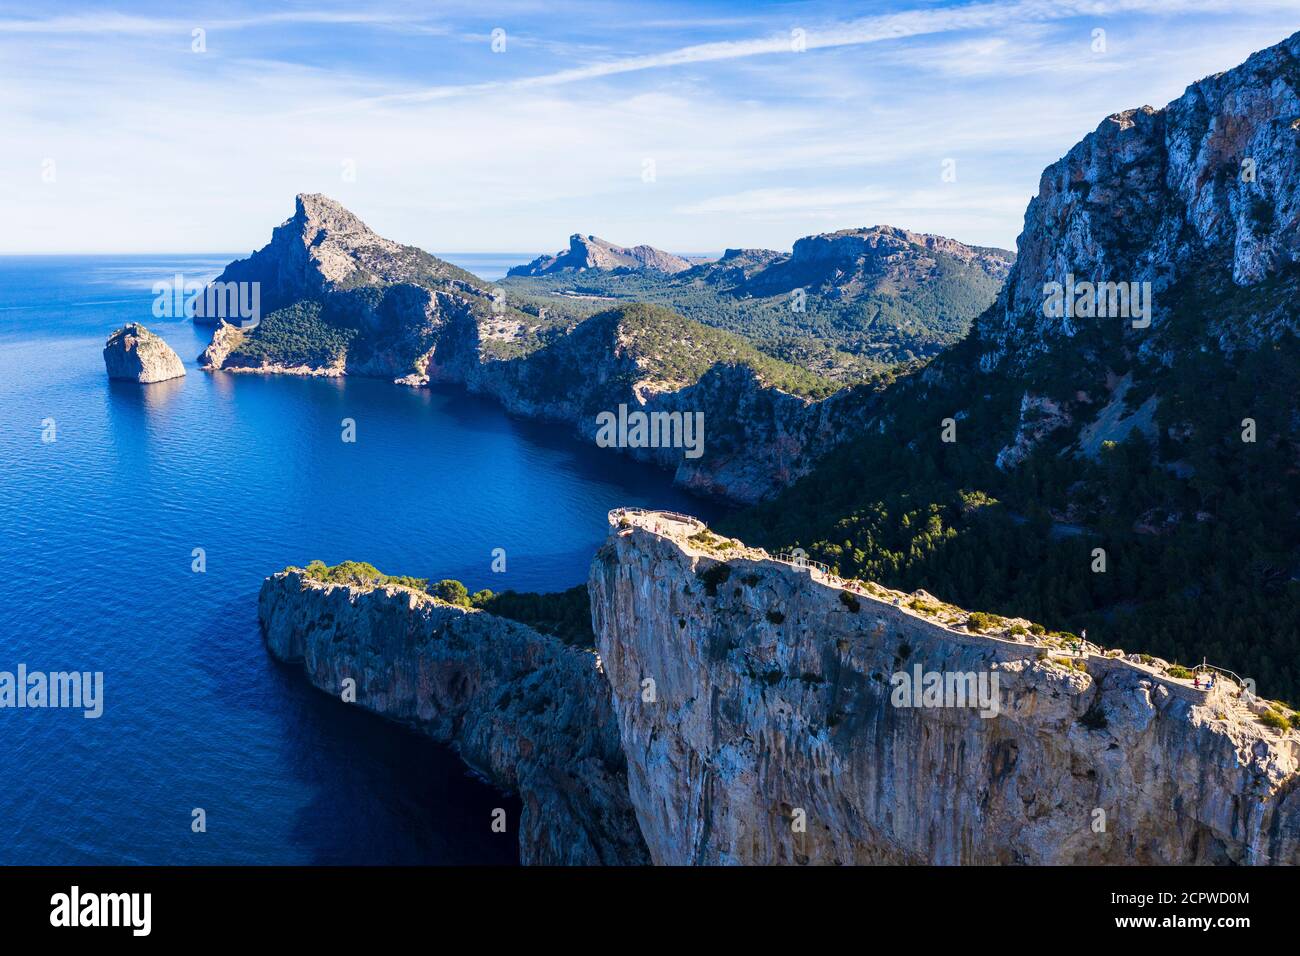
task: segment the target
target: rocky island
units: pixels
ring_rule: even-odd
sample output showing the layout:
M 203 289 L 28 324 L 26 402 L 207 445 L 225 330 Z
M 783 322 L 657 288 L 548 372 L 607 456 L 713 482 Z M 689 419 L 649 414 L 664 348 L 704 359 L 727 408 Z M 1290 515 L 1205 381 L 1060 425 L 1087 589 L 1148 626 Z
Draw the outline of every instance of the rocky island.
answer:
M 132 381 L 142 383 L 154 383 L 185 376 L 185 366 L 175 351 L 161 338 L 138 323 L 131 323 L 112 333 L 107 340 L 102 353 L 109 379 Z

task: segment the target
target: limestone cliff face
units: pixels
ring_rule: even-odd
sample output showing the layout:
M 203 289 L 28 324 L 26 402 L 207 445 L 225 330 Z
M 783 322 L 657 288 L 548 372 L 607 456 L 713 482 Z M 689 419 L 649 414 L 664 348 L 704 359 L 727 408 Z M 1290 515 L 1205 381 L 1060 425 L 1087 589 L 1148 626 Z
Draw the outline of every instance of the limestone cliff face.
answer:
M 1300 260 L 1300 193 L 1294 186 L 1300 178 L 1300 33 L 1252 56 L 1240 66 L 1192 84 L 1181 97 L 1159 110 L 1147 106 L 1114 114 L 1042 174 L 1038 193 L 1027 209 L 1014 267 L 995 306 L 977 321 L 975 333 L 985 347 L 985 367 L 1026 368 L 1062 339 L 1070 339 L 1100 320 L 1044 315 L 1044 283 L 1065 281 L 1067 274 L 1088 282 L 1151 282 L 1154 288 L 1152 318 L 1153 330 L 1185 322 L 1179 298 L 1164 293 L 1199 272 L 1217 278 L 1239 299 L 1288 271 Z M 1261 296 L 1256 314 L 1248 324 L 1229 320 L 1213 329 L 1225 345 L 1254 343 L 1298 327 L 1288 301 Z M 1139 328 L 1124 335 L 1132 347 L 1158 357 L 1157 338 Z
M 147 384 L 184 376 L 186 372 L 183 363 L 175 351 L 162 339 L 139 324 L 131 323 L 112 333 L 107 340 L 103 352 L 106 370 L 110 379 L 128 380 Z
M 1031 637 L 999 639 L 958 630 L 866 593 L 844 595 L 821 576 L 783 564 L 736 542 L 711 557 L 686 540 L 687 530 L 652 514 L 615 527 L 593 563 L 589 584 L 594 624 L 627 757 L 630 794 L 652 857 L 659 864 L 851 864 L 878 863 L 996 864 L 1300 863 L 1300 799 L 1296 787 L 1300 742 L 1262 726 L 1234 699 L 1226 683 L 1207 693 L 1131 660 L 1090 655 L 1083 671 L 1051 661 L 1051 649 Z M 970 707 L 894 707 L 892 674 L 921 671 L 998 676 L 998 715 L 986 718 Z
M 718 364 L 709 369 L 696 383 L 676 391 L 641 390 L 638 407 L 648 412 L 701 411 L 705 425 L 705 447 L 699 459 L 686 458 L 679 449 L 633 449 L 631 454 L 673 469 L 676 483 L 696 492 L 744 503 L 759 502 L 811 471 L 819 459 L 853 432 L 876 400 L 873 391 L 851 387 L 817 402 L 767 386 L 753 369 L 743 364 Z M 592 435 L 596 430 L 592 419 L 585 430 Z
M 626 406 L 631 412 L 698 414 L 703 424 L 703 442 L 698 457 L 689 457 L 683 447 L 630 447 L 610 449 L 673 471 L 676 483 L 700 493 L 745 503 L 760 501 L 808 472 L 820 457 L 845 438 L 875 400 L 873 389 L 847 388 L 819 402 L 778 389 L 743 361 L 717 361 L 692 380 L 664 373 L 655 346 L 645 346 L 646 329 L 614 313 L 589 319 L 557 343 L 520 360 L 445 367 L 434 378 L 463 382 L 471 391 L 492 396 L 513 414 L 571 424 L 582 439 L 594 442 L 599 429 L 598 415 Z M 703 346 L 692 338 L 691 330 L 710 331 L 683 323 L 683 330 L 650 329 L 650 334 L 668 339 L 676 360 Z
M 1147 436 L 1166 465 L 1194 460 L 1224 435 L 1220 430 L 1199 431 L 1179 383 L 1202 376 L 1230 382 L 1251 359 L 1285 348 L 1300 328 L 1295 302 L 1300 290 L 1300 46 L 1299 32 L 1230 70 L 1199 80 L 1162 109 L 1145 106 L 1114 113 L 1046 169 L 1025 214 L 1014 263 L 994 304 L 976 318 L 969 336 L 896 392 L 894 405 L 914 408 L 931 391 L 954 411 L 975 409 L 992 393 L 1023 395 L 1018 418 L 997 410 L 998 424 L 984 430 L 986 460 L 1010 469 L 1033 453 L 1090 456 L 1106 441 L 1122 442 L 1136 431 Z M 1280 388 L 1265 409 L 1265 389 L 1250 416 L 1273 423 L 1273 440 L 1290 443 L 1300 461 L 1300 407 Z
M 285 571 L 265 579 L 259 598 L 259 616 L 269 651 L 283 661 L 300 662 L 307 677 L 318 688 L 338 696 L 347 677 L 356 681 L 356 705 L 406 724 L 437 741 L 454 747 L 468 764 L 498 786 L 521 793 L 524 814 L 518 824 L 522 862 L 536 864 L 637 864 L 648 860 L 628 798 L 623 759 L 608 692 L 590 654 L 570 648 L 519 623 L 443 603 L 426 594 L 399 587 L 362 588 L 316 582 L 299 571 Z
M 244 333 L 237 327 L 220 319 L 214 329 L 211 343 L 198 355 L 198 362 L 203 370 L 214 370 L 222 368 L 230 352 L 242 341 Z

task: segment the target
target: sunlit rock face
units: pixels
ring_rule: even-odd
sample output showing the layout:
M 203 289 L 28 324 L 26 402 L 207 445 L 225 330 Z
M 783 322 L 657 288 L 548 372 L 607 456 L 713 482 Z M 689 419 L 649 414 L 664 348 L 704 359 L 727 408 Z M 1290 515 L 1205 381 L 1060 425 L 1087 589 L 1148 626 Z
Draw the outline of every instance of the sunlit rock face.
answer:
M 1300 257 L 1300 195 L 1294 185 L 1300 181 L 1300 33 L 1254 55 L 1238 67 L 1193 83 L 1181 97 L 1159 110 L 1147 106 L 1115 113 L 1042 173 L 1038 194 L 1027 208 L 1017 258 L 997 303 L 976 322 L 975 333 L 986 345 L 990 363 L 1021 369 L 1052 348 L 1055 339 L 1077 336 L 1085 320 L 1044 315 L 1044 284 L 1071 276 L 1091 282 L 1151 282 L 1154 294 L 1153 321 L 1157 327 L 1180 320 L 1174 300 L 1161 294 L 1197 273 L 1222 273 L 1222 283 L 1249 290 L 1288 272 Z M 1265 310 L 1246 325 L 1224 330 L 1228 344 L 1250 344 L 1297 326 L 1294 310 Z
M 595 629 L 627 759 L 629 792 L 652 858 L 659 864 L 1203 864 L 1300 862 L 1300 798 L 1296 797 L 1298 741 L 1258 724 L 1224 689 L 1202 692 L 1128 660 L 1088 657 L 1086 671 L 1052 662 L 1032 643 L 960 633 L 886 600 L 842 593 L 742 545 L 731 546 L 725 563 L 677 540 L 633 526 L 614 529 L 593 563 L 589 583 Z M 997 715 L 985 718 L 974 706 L 896 707 L 892 674 L 922 672 L 997 675 Z
M 620 269 L 640 270 L 644 269 L 669 274 L 685 271 L 693 266 L 689 260 L 647 245 L 621 247 L 593 235 L 574 234 L 570 238 L 569 247 L 553 255 L 544 255 L 527 264 L 509 269 L 508 276 L 537 276 L 568 272 L 594 271 L 608 271 Z
M 111 333 L 102 352 L 109 379 L 133 381 L 141 383 L 153 383 L 180 377 L 186 374 L 184 364 L 174 350 L 162 339 L 141 325 L 133 323 Z

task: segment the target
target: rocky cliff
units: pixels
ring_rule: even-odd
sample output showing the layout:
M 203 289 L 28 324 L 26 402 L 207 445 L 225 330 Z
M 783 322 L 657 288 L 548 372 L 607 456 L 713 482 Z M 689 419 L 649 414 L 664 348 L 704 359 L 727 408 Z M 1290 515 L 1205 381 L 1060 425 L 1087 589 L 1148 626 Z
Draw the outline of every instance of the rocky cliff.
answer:
M 631 799 L 656 864 L 851 864 L 878 863 L 999 864 L 1271 864 L 1300 862 L 1300 740 L 1262 725 L 1235 697 L 1236 685 L 1224 679 L 1210 692 L 1140 662 L 1096 649 L 1076 660 L 1055 641 L 1001 622 L 1000 637 L 973 633 L 965 614 L 922 595 L 912 598 L 869 585 L 848 592 L 820 571 L 800 570 L 737 542 L 716 539 L 662 514 L 614 516 L 611 536 L 595 557 L 589 581 L 594 625 L 627 757 Z M 995 688 L 996 716 L 944 699 L 899 707 L 895 674 L 974 675 Z
M 108 378 L 146 383 L 153 383 L 184 376 L 186 372 L 183 363 L 175 351 L 162 339 L 139 324 L 131 323 L 112 333 L 107 340 L 103 352 Z
M 582 438 L 596 442 L 602 413 L 616 414 L 622 405 L 635 414 L 697 416 L 703 430 L 697 456 L 680 444 L 657 447 L 628 444 L 614 450 L 672 470 L 679 485 L 742 503 L 762 500 L 801 475 L 848 434 L 877 395 L 871 387 L 843 389 L 820 401 L 805 393 L 820 384 L 816 378 L 759 353 L 742 340 L 689 321 L 665 309 L 638 305 L 615 309 L 592 317 L 568 334 L 525 358 L 477 364 L 464 371 L 442 369 L 430 375 L 464 382 L 472 391 L 492 395 L 514 414 L 571 423 Z
M 570 238 L 569 247 L 551 256 L 541 256 L 527 264 L 509 269 L 508 276 L 537 276 L 588 271 L 635 270 L 649 270 L 666 274 L 672 274 L 690 269 L 692 264 L 689 260 L 647 245 L 620 247 L 592 235 L 573 234 Z
M 1192 84 L 1183 95 L 1159 110 L 1148 106 L 1117 112 L 1045 170 L 1025 216 L 1015 264 L 995 305 L 977 320 L 971 337 L 981 370 L 1023 379 L 1029 406 L 1054 383 L 1063 398 L 1060 425 L 1067 440 L 1092 423 L 1100 423 L 1108 438 L 1123 439 L 1132 429 L 1120 384 L 1149 400 L 1167 429 L 1188 434 L 1186 417 L 1166 403 L 1174 380 L 1204 355 L 1228 365 L 1243 353 L 1260 351 L 1300 332 L 1294 301 L 1300 286 L 1300 111 L 1300 33 L 1228 70 Z M 1072 309 L 1052 300 L 1052 287 L 1073 286 Z
M 213 332 L 213 336 L 209 344 L 200 354 L 197 360 L 203 369 L 209 371 L 221 369 L 232 351 L 242 343 L 244 334 L 241 329 L 223 320 L 218 320 Z
M 514 621 L 456 607 L 408 587 L 330 584 L 314 580 L 301 570 L 289 570 L 265 579 L 259 598 L 259 617 L 268 649 L 278 659 L 299 663 L 312 684 L 331 695 L 341 695 L 346 678 L 355 681 L 355 704 L 403 724 L 457 750 L 465 761 L 497 786 L 521 794 L 524 815 L 517 823 L 522 860 L 527 864 L 638 864 L 648 859 L 627 796 L 624 764 L 608 692 L 591 656 Z
M 1300 168 L 1300 33 L 1254 55 L 1238 67 L 1192 84 L 1181 97 L 1159 110 L 1146 106 L 1113 114 L 1042 174 L 1038 193 L 1027 208 L 1016 264 L 995 307 L 977 323 L 976 334 L 988 347 L 986 364 L 997 364 L 1010 357 L 1019 367 L 1090 322 L 1107 320 L 1044 314 L 1044 285 L 1072 274 L 1078 282 L 1151 282 L 1154 288 L 1152 324 L 1156 332 L 1184 320 L 1180 300 L 1169 292 L 1197 270 L 1210 270 L 1229 286 L 1263 293 L 1265 280 L 1287 274 L 1300 257 L 1300 196 L 1294 187 Z M 1295 312 L 1276 303 L 1247 326 L 1218 325 L 1213 338 L 1241 342 L 1297 329 Z M 1151 337 L 1145 328 L 1131 329 L 1125 338 L 1138 351 Z

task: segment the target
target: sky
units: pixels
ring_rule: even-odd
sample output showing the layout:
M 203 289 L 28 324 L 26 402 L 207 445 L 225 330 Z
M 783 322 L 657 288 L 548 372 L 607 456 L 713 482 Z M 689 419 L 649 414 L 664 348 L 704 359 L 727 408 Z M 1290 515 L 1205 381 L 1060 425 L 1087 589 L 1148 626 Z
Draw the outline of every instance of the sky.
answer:
M 1199 78 L 1229 68 L 1300 29 L 1300 0 L 883 0 L 868 3 L 591 0 L 233 3 L 12 4 L 0 4 L 0 253 L 248 252 L 263 245 L 303 191 L 337 198 L 386 237 L 437 252 L 554 252 L 575 232 L 685 253 L 715 253 L 729 247 L 788 248 L 800 236 L 879 223 L 945 235 L 970 243 L 1012 248 L 1042 171 L 1112 112 L 1143 105 L 1162 106 Z

